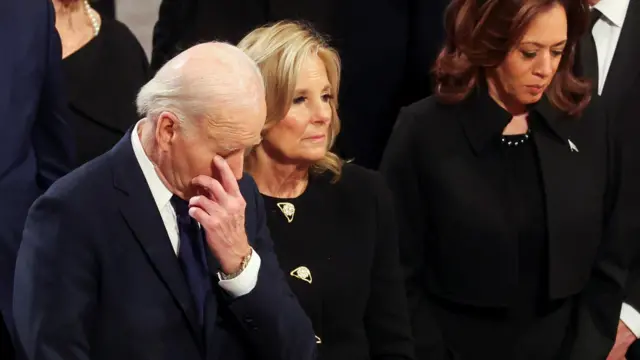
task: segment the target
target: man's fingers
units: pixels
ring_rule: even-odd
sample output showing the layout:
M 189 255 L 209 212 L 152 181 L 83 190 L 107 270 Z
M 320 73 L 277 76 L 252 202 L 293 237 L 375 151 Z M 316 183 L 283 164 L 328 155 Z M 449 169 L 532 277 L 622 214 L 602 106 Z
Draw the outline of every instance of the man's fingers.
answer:
M 193 207 L 189 208 L 189 215 L 201 224 L 205 221 L 205 219 L 209 216 L 207 212 L 201 208 L 197 207 Z
M 221 205 L 217 204 L 214 200 L 208 198 L 208 197 L 201 195 L 195 196 L 190 199 L 189 204 L 190 208 L 192 207 L 196 207 L 200 208 L 206 212 L 210 216 L 220 212 L 222 209 Z
M 190 202 L 189 215 L 201 224 L 205 229 L 219 225 L 226 211 L 217 203 L 204 197 L 194 197 Z
M 226 192 L 232 195 L 236 196 L 240 194 L 238 183 L 233 172 L 226 161 L 221 157 L 216 155 L 214 158 L 214 163 L 218 169 L 221 177 L 220 181 L 222 185 Z
M 218 180 L 204 175 L 200 175 L 192 180 L 192 184 L 200 187 L 204 189 L 208 193 L 207 195 L 211 196 L 213 200 L 219 203 L 224 206 L 227 201 L 228 194 Z

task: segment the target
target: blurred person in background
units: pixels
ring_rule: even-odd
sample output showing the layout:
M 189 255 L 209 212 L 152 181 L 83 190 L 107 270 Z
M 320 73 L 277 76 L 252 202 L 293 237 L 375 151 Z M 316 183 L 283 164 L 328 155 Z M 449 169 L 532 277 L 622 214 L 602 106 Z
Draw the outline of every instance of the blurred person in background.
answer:
M 116 144 L 129 128 L 139 119 L 135 105 L 136 94 L 148 79 L 148 62 L 144 51 L 136 38 L 124 24 L 110 18 L 103 17 L 92 8 L 88 0 L 53 0 L 56 13 L 56 27 L 61 37 L 64 78 L 68 92 L 70 113 L 69 121 L 75 133 L 77 156 L 76 165 L 81 165 L 107 151 Z
M 640 132 L 640 124 L 638 120 L 640 93 L 640 11 L 640 0 L 589 0 L 591 7 L 591 18 L 589 31 L 581 39 L 578 65 L 581 73 L 593 82 L 593 92 L 601 97 L 608 116 L 614 124 L 623 149 L 622 166 L 624 174 L 621 188 L 620 205 L 626 224 L 630 225 L 632 230 L 631 237 L 635 239 L 627 251 L 637 256 L 631 269 L 626 289 L 625 301 L 622 307 L 615 346 L 607 360 L 640 360 L 640 346 L 636 341 L 640 334 L 640 261 L 637 257 L 640 240 L 640 188 L 638 184 L 640 180 L 640 148 L 637 136 Z
M 0 5 L 0 45 L 3 50 L 0 60 L 0 120 L 3 129 L 0 133 L 0 313 L 0 359 L 12 359 L 14 355 L 10 337 L 15 335 L 12 311 L 14 269 L 27 213 L 34 200 L 59 178 L 68 172 L 73 163 L 73 138 L 65 119 L 66 111 L 61 84 L 61 55 L 60 40 L 54 26 L 55 13 L 49 0 L 21 0 L 17 1 L 3 1 Z
M 400 108 L 430 94 L 430 69 L 442 44 L 443 34 L 442 17 L 447 0 L 340 0 L 318 1 L 283 0 L 163 0 L 160 7 L 159 18 L 154 30 L 153 47 L 151 66 L 153 72 L 175 54 L 196 43 L 213 40 L 227 41 L 235 44 L 250 31 L 265 24 L 283 20 L 301 20 L 309 22 L 320 32 L 329 36 L 330 44 L 341 54 L 343 75 L 340 95 L 342 130 L 337 140 L 337 151 L 341 156 L 367 168 L 376 169 Z

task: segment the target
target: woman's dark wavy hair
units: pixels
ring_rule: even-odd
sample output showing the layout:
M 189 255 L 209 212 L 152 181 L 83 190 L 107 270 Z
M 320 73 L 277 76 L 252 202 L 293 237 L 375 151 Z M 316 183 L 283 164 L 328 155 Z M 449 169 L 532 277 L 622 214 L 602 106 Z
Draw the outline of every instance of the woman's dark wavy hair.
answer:
M 445 13 L 445 24 L 447 36 L 444 47 L 438 57 L 433 71 L 436 79 L 435 95 L 444 103 L 456 103 L 462 101 L 483 78 L 485 68 L 494 68 L 500 65 L 509 53 L 521 40 L 528 26 L 537 15 L 547 10 L 556 3 L 562 5 L 567 13 L 568 35 L 566 47 L 557 72 L 546 93 L 552 104 L 569 115 L 579 115 L 591 99 L 591 82 L 577 77 L 573 74 L 577 43 L 589 26 L 589 6 L 586 0 L 452 0 Z

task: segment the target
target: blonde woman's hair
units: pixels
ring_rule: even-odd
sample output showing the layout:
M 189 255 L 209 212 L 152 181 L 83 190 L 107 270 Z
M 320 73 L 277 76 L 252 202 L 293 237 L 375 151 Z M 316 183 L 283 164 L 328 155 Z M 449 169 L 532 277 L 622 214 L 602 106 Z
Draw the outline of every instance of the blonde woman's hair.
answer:
M 283 21 L 259 28 L 246 35 L 237 46 L 256 62 L 263 76 L 266 92 L 267 116 L 263 132 L 267 131 L 285 117 L 291 107 L 295 90 L 297 78 L 303 64 L 309 57 L 318 56 L 325 66 L 333 97 L 329 102 L 332 109 L 332 117 L 329 128 L 327 147 L 327 152 L 323 158 L 311 166 L 311 171 L 318 174 L 329 170 L 333 175 L 332 181 L 337 181 L 341 175 L 343 160 L 331 151 L 340 130 L 340 122 L 337 112 L 338 105 L 337 101 L 339 88 L 341 67 L 339 56 L 335 50 L 327 44 L 327 40 L 310 26 L 304 23 L 288 21 Z M 246 165 L 251 168 L 251 162 L 247 158 Z

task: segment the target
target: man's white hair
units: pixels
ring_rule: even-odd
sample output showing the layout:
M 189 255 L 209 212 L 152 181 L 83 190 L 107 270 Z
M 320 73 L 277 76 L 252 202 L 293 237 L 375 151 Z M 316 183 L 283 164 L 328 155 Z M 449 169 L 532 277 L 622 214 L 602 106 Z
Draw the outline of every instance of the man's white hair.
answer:
M 259 101 L 264 101 L 264 82 L 260 71 L 254 61 L 238 48 L 227 43 L 211 42 L 197 45 L 183 52 L 165 64 L 149 82 L 140 89 L 137 98 L 137 109 L 140 115 L 144 116 L 155 124 L 160 114 L 165 111 L 173 113 L 182 123 L 189 123 L 205 118 L 215 122 L 218 114 L 225 113 L 230 109 L 258 107 Z

